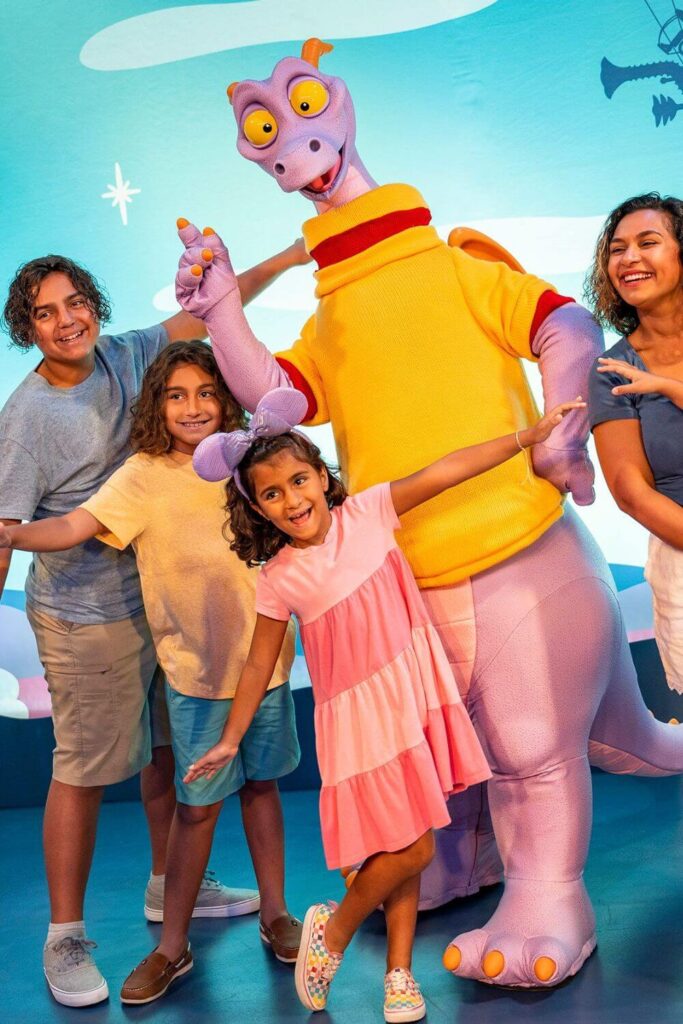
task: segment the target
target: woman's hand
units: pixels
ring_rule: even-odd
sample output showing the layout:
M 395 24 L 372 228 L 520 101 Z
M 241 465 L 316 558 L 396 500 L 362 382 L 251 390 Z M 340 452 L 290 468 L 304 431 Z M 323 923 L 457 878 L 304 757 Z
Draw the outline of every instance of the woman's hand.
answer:
M 544 442 L 550 435 L 554 429 L 568 413 L 575 409 L 581 409 L 586 407 L 586 402 L 582 400 L 580 395 L 574 401 L 563 403 L 557 406 L 546 414 L 532 427 L 518 431 L 517 436 L 520 445 L 525 448 Z
M 602 365 L 597 368 L 598 372 L 616 374 L 626 378 L 630 383 L 614 386 L 611 390 L 615 396 L 630 394 L 645 394 L 654 393 L 663 395 L 680 408 L 683 408 L 683 381 L 666 376 L 655 374 L 638 368 L 625 361 L 600 356 L 599 361 Z
M 194 763 L 190 765 L 188 771 L 183 780 L 186 783 L 191 783 L 202 777 L 209 780 L 222 768 L 228 764 L 237 754 L 238 746 L 226 740 L 221 740 L 205 754 Z
M 630 394 L 661 393 L 666 394 L 668 384 L 673 383 L 671 379 L 642 370 L 623 360 L 604 357 L 600 357 L 597 361 L 601 364 L 596 371 L 600 373 L 613 373 L 626 378 L 630 383 L 613 387 L 611 392 L 615 395 Z

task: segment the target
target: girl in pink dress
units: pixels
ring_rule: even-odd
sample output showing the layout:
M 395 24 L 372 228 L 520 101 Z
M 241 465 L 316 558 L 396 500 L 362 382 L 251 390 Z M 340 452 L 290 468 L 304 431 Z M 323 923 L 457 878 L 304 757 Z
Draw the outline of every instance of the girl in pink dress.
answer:
M 295 974 L 298 996 L 310 1011 L 325 1008 L 329 986 L 356 929 L 373 910 L 383 903 L 388 937 L 384 1014 L 386 1021 L 414 1021 L 424 1017 L 425 1003 L 410 971 L 421 873 L 434 855 L 433 829 L 448 825 L 447 796 L 491 775 L 442 648 L 407 563 L 394 538 L 401 515 L 452 486 L 492 468 L 546 438 L 569 410 L 585 405 L 580 399 L 557 407 L 533 427 L 450 454 L 404 479 L 376 485 L 350 498 L 308 438 L 292 429 L 306 413 L 306 399 L 292 389 L 277 389 L 262 398 L 247 430 L 215 435 L 200 444 L 194 463 L 200 475 L 213 480 L 231 475 L 227 490 L 234 550 L 249 565 L 264 563 L 256 588 L 257 621 L 248 658 L 221 741 L 191 766 L 185 781 L 212 775 L 233 758 L 266 690 L 290 615 L 297 617 L 313 688 L 317 753 L 322 780 L 320 811 L 325 858 L 330 869 L 363 862 L 340 905 L 317 904 L 308 909 Z

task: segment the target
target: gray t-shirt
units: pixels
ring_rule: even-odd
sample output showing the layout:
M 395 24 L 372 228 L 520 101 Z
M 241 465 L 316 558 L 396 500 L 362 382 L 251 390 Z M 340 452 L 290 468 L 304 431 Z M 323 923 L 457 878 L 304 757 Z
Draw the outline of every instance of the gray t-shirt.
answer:
M 68 513 L 89 498 L 129 455 L 130 407 L 141 386 L 144 371 L 169 341 L 164 326 L 159 326 L 115 336 L 101 336 L 95 347 L 95 368 L 88 378 L 72 388 L 55 388 L 34 370 L 23 380 L 0 411 L 0 519 L 36 520 Z M 122 553 L 93 539 L 67 552 L 34 554 L 26 584 L 26 598 L 37 608 L 60 619 L 81 623 L 100 623 L 120 620 L 141 611 L 143 605 L 135 558 L 130 548 Z
M 613 395 L 610 390 L 615 386 L 627 383 L 626 378 L 614 373 L 597 373 L 597 361 L 589 376 L 589 420 L 591 429 L 602 422 L 621 419 L 639 419 L 644 449 L 653 474 L 655 489 L 683 506 L 683 411 L 660 393 Z M 603 354 L 607 357 L 623 360 L 642 370 L 648 369 L 626 337 L 625 336 Z

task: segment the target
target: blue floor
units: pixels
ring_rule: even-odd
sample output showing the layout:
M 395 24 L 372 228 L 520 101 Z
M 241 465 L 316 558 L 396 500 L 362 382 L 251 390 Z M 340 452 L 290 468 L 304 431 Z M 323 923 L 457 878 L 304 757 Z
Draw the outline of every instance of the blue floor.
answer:
M 498 990 L 453 978 L 440 967 L 441 950 L 455 933 L 484 922 L 498 900 L 498 888 L 420 917 L 414 967 L 427 999 L 429 1024 L 475 1024 L 529 1022 L 560 1024 L 679 1024 L 683 1019 L 683 922 L 681 781 L 620 778 L 594 774 L 596 818 L 587 879 L 598 917 L 598 949 L 579 976 L 554 991 L 527 993 Z M 148 925 L 142 916 L 142 897 L 148 869 L 146 837 L 142 809 L 138 803 L 104 804 L 87 908 L 88 934 L 98 942 L 97 962 L 110 983 L 110 1002 L 75 1011 L 53 1003 L 42 978 L 40 957 L 48 913 L 40 850 L 40 813 L 36 808 L 0 811 L 0 902 L 3 922 L 0 931 L 0 1021 L 23 1024 L 142 1021 L 163 1024 L 186 1022 L 300 1022 L 307 1017 L 294 994 L 292 969 L 274 961 L 258 939 L 256 916 L 227 921 L 196 921 L 191 932 L 196 968 L 162 1000 L 149 1006 L 122 1008 L 117 997 L 122 978 L 153 947 L 159 926 Z M 384 940 L 381 916 L 375 915 L 355 938 L 332 991 L 328 1012 L 317 1015 L 316 1024 L 381 1023 Z M 325 870 L 317 823 L 317 793 L 304 791 L 283 794 L 287 829 L 288 893 L 291 911 L 302 915 L 309 902 L 341 894 L 341 879 Z M 251 874 L 235 799 L 228 803 L 220 820 L 211 863 L 223 879 L 237 885 L 250 884 Z

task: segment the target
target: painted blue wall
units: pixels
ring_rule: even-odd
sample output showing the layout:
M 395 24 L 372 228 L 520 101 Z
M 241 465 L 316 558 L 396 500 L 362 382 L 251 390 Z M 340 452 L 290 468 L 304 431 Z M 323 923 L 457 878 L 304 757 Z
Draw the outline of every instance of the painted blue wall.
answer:
M 218 227 L 228 242 L 237 268 L 244 268 L 293 239 L 311 208 L 301 196 L 284 196 L 273 181 L 238 156 L 225 85 L 243 77 L 265 77 L 279 58 L 298 52 L 302 39 L 316 34 L 335 43 L 323 69 L 346 78 L 356 102 L 359 153 L 377 181 L 408 181 L 422 189 L 444 234 L 455 224 L 474 223 L 498 238 L 528 267 L 577 297 L 601 219 L 611 206 L 628 195 L 647 190 L 681 191 L 680 159 L 683 136 L 683 55 L 664 53 L 682 27 L 675 23 L 660 31 L 675 10 L 671 0 L 568 0 L 559 4 L 539 0 L 349 0 L 344 4 L 313 5 L 302 0 L 258 0 L 206 5 L 189 0 L 165 5 L 155 0 L 32 0 L 24 4 L 0 4 L 3 244 L 0 250 L 1 293 L 20 262 L 48 252 L 62 252 L 83 262 L 105 282 L 114 301 L 114 330 L 156 323 L 175 309 L 171 286 L 179 249 L 173 225 L 178 214 Z M 616 570 L 631 636 L 646 636 L 652 625 L 648 591 L 641 582 L 646 539 L 643 531 L 616 510 L 600 479 L 596 505 L 582 513 Z M 313 303 L 311 269 L 294 271 L 249 308 L 255 332 L 273 348 L 293 340 Z M 0 405 L 36 362 L 36 356 L 0 347 Z M 663 60 L 670 63 L 672 82 L 612 71 L 605 82 L 617 91 L 608 99 L 600 74 L 605 57 L 619 67 Z M 4 602 L 20 606 L 27 558 L 15 554 Z M 124 219 L 105 193 L 115 184 L 115 165 L 133 192 Z M 328 428 L 316 428 L 316 438 L 330 456 L 334 454 Z M 3 642 L 0 616 L 0 704 L 2 699 Z

